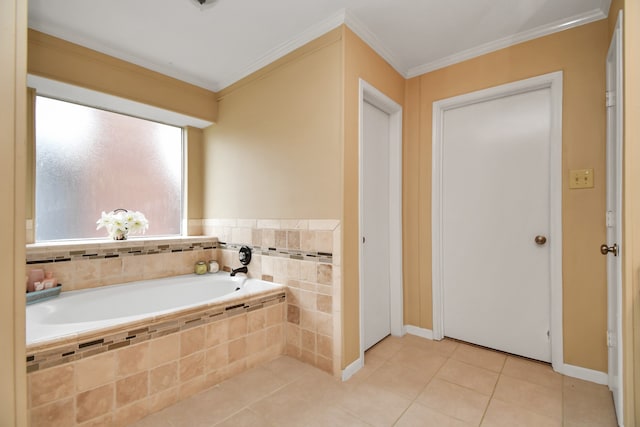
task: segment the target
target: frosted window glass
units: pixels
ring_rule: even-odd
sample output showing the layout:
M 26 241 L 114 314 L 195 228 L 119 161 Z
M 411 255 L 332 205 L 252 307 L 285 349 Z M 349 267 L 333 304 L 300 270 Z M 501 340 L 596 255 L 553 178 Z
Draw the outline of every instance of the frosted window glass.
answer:
M 35 226 L 37 241 L 108 237 L 105 229 L 96 230 L 96 222 L 102 212 L 121 208 L 143 212 L 149 221 L 149 228 L 146 235 L 180 235 L 182 204 L 182 129 L 172 126 L 39 96 L 36 100 L 36 204 Z

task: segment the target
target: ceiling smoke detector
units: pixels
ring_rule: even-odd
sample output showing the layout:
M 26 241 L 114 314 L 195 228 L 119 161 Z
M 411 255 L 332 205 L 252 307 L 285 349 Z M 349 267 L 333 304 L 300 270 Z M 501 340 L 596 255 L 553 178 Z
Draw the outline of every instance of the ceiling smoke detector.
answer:
M 195 5 L 201 9 L 204 9 L 213 6 L 217 1 L 218 0 L 191 0 Z

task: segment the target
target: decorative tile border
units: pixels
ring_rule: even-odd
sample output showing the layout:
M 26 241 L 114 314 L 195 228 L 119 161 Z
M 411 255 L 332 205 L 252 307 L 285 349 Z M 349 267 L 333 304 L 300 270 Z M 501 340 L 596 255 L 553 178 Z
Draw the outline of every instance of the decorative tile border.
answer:
M 273 247 L 264 247 L 248 245 L 251 248 L 254 255 L 258 255 L 280 257 L 304 261 L 308 261 L 326 263 L 333 263 L 333 257 L 332 253 L 318 252 L 306 252 L 298 250 L 280 249 Z M 232 243 L 218 242 L 218 249 L 234 250 L 238 250 L 244 245 L 237 243 Z
M 146 255 L 216 249 L 219 241 L 214 236 L 195 239 L 191 238 L 180 239 L 136 240 L 129 240 L 121 242 L 97 243 L 90 242 L 79 244 L 28 245 L 26 261 L 27 265 L 34 264 L 86 260 L 116 258 L 131 256 Z
M 243 302 L 233 301 L 228 304 L 196 311 L 192 310 L 176 318 L 152 322 L 147 326 L 132 328 L 118 328 L 111 331 L 106 331 L 104 336 L 94 337 L 69 344 L 51 348 L 45 344 L 43 350 L 27 350 L 26 360 L 28 373 L 76 361 L 88 357 L 109 351 L 115 350 L 149 340 L 180 332 L 191 328 L 244 314 L 256 310 L 280 303 L 284 303 L 286 299 L 286 294 L 283 290 L 269 294 Z

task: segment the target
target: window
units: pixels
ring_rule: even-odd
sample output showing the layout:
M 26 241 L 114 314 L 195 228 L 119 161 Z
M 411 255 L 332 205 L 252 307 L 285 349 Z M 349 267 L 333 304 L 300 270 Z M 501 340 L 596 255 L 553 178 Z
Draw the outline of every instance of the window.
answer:
M 38 96 L 36 100 L 36 136 L 35 225 L 36 241 L 46 241 L 68 239 L 107 238 L 105 229 L 96 230 L 96 222 L 103 212 L 121 208 L 143 212 L 149 221 L 148 236 L 177 235 L 181 233 L 183 173 L 182 129 L 177 127 L 44 97 Z

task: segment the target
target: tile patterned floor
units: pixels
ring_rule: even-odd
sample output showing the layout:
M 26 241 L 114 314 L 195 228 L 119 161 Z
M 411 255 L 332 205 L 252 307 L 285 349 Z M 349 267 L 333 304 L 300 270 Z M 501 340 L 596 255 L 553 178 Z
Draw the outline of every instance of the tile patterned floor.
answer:
M 458 427 L 529 427 L 561 426 L 570 427 L 615 427 L 616 423 L 611 394 L 606 387 L 563 376 L 554 372 L 547 365 L 450 340 L 437 342 L 408 335 L 402 338 L 388 337 L 365 354 L 365 367 L 348 381 L 343 383 L 308 365 L 284 356 L 242 374 L 188 399 L 140 420 L 135 427 L 194 427 L 198 426 L 235 427 L 341 426 Z

